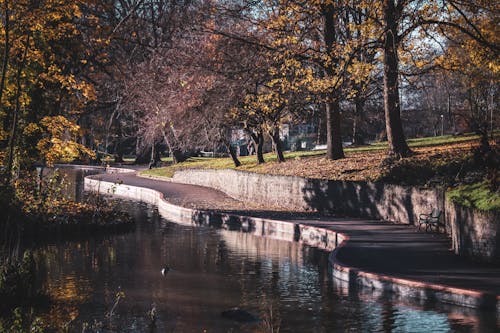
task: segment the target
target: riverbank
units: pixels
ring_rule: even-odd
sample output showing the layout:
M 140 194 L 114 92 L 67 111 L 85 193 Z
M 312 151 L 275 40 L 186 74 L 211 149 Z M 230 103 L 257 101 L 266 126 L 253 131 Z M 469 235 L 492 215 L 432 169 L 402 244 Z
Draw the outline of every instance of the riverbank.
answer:
M 40 286 L 35 283 L 38 272 L 31 254 L 32 249 L 43 244 L 60 241 L 90 238 L 99 235 L 128 232 L 134 229 L 136 224 L 132 216 L 122 210 L 118 203 L 101 195 L 89 196 L 82 195 L 83 179 L 84 174 L 79 166 L 69 173 L 60 169 L 72 169 L 72 166 L 59 166 L 59 168 L 45 168 L 43 173 L 34 174 L 27 173 L 18 178 L 14 185 L 5 185 L 0 187 L 0 205 L 3 214 L 0 218 L 0 271 L 0 313 L 22 305 L 33 304 L 46 297 L 39 290 Z M 90 169 L 99 173 L 105 169 Z
M 132 174 L 91 176 L 86 179 L 86 188 L 144 201 L 158 205 L 160 211 L 167 218 L 177 222 L 207 224 L 214 223 L 232 228 L 241 228 L 277 237 L 284 237 L 290 240 L 309 241 L 328 250 L 334 249 L 332 257 L 335 276 L 345 281 L 349 286 L 368 287 L 384 292 L 390 292 L 399 297 L 410 297 L 419 302 L 438 301 L 477 308 L 496 309 L 500 312 L 500 268 L 474 263 L 457 257 L 450 252 L 448 240 L 442 235 L 418 232 L 415 227 L 391 224 L 373 220 L 310 216 L 305 215 L 298 217 L 293 213 L 280 212 L 280 220 L 276 221 L 270 218 L 265 218 L 267 212 L 263 210 L 244 210 L 236 212 L 224 210 L 224 203 L 219 206 L 214 204 L 220 200 L 228 200 L 221 192 L 197 186 L 186 185 L 141 178 Z M 206 204 L 200 208 L 196 206 L 197 197 Z

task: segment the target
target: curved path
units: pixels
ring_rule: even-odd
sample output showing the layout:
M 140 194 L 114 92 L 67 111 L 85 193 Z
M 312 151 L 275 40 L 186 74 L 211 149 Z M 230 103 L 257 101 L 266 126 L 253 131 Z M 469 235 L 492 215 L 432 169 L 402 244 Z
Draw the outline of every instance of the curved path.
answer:
M 375 220 L 347 218 L 338 218 L 298 212 L 288 212 L 262 207 L 251 206 L 231 198 L 219 191 L 204 187 L 143 178 L 131 173 L 123 174 L 107 174 L 90 177 L 103 181 L 153 189 L 162 193 L 165 199 L 172 204 L 190 208 L 266 218 L 278 218 L 282 221 L 334 230 L 348 236 L 348 241 L 335 251 L 335 267 L 348 275 L 361 273 L 357 279 L 372 280 L 372 288 L 377 288 L 376 281 L 384 283 L 400 284 L 426 291 L 424 298 L 428 296 L 427 290 L 442 291 L 482 298 L 478 305 L 500 309 L 500 268 L 472 262 L 454 255 L 449 249 L 449 241 L 442 235 L 422 232 L 411 226 L 391 224 Z M 405 292 L 414 295 L 414 289 Z

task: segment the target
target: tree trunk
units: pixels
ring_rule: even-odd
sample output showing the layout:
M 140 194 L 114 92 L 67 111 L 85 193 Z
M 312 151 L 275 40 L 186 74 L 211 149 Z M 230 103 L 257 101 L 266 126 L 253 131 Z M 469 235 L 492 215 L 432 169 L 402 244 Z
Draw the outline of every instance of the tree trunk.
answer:
M 263 150 L 264 140 L 263 133 L 259 132 L 260 133 L 255 133 L 251 133 L 252 140 L 256 154 L 258 164 L 266 163 L 265 162 L 263 155 Z
M 398 81 L 399 69 L 397 49 L 398 47 L 398 20 L 395 6 L 393 0 L 384 0 L 384 22 L 385 26 L 384 41 L 384 106 L 387 136 L 389 147 L 389 154 L 400 158 L 409 156 L 412 153 L 407 144 L 404 133 L 400 113 L 399 88 Z
M 21 77 L 22 71 L 24 67 L 29 47 L 30 37 L 28 34 L 27 38 L 23 56 L 21 63 L 18 64 L 18 68 L 16 76 L 16 86 L 15 107 L 9 141 L 8 161 L 7 166 L 7 180 L 10 181 L 12 176 L 13 165 L 14 157 L 14 149 L 17 143 L 17 136 L 19 120 L 20 103 L 21 87 Z
M 122 132 L 122 127 L 120 122 L 118 120 L 117 124 L 116 131 L 117 136 L 115 141 L 114 152 L 114 158 L 116 163 L 123 163 L 124 147 L 124 141 L 122 137 L 123 133 Z M 112 122 L 111 121 L 113 117 L 110 118 L 110 123 Z
M 364 117 L 364 110 L 365 100 L 361 98 L 355 98 L 355 111 L 353 123 L 353 145 L 365 145 Z
M 332 91 L 325 105 L 327 129 L 327 159 L 340 159 L 345 157 L 343 152 L 340 121 L 341 121 L 340 112 L 340 107 L 337 96 L 338 92 L 336 91 Z M 324 24 L 324 35 L 327 53 L 331 57 L 331 61 L 325 70 L 327 76 L 333 77 L 335 71 L 335 67 L 338 66 L 338 58 L 335 57 L 333 46 L 337 41 L 336 29 L 335 28 L 335 8 L 333 4 L 328 4 L 323 8 Z
M 283 153 L 283 150 L 282 143 L 279 136 L 279 128 L 276 127 L 269 133 L 273 142 L 276 151 L 278 162 L 284 162 L 285 160 Z
M 136 158 L 134 162 L 136 164 L 146 164 L 150 162 L 151 158 L 151 151 L 148 149 L 139 149 L 139 151 L 140 152 L 136 153 Z
M 266 162 L 265 161 L 263 155 L 264 136 L 261 130 L 257 131 L 257 133 L 247 128 L 245 128 L 245 130 L 250 136 L 254 145 L 255 150 L 258 164 L 262 164 Z
M 256 141 L 254 141 L 256 145 L 256 152 L 257 160 L 259 164 L 265 163 L 265 161 L 263 156 L 264 136 L 262 132 L 259 132 L 256 136 Z
M 172 149 L 171 149 L 173 160 L 173 164 L 185 162 L 187 158 L 180 148 L 174 148 Z
M 114 160 L 115 163 L 122 163 L 124 162 L 123 158 L 124 154 L 123 156 L 123 152 L 122 150 L 118 148 L 118 149 L 119 150 L 115 151 Z
M 4 1 L 4 16 L 5 20 L 4 25 L 4 35 L 5 33 L 4 42 L 4 56 L 2 65 L 2 69 L 0 85 L 0 109 L 2 105 L 2 100 L 5 83 L 6 76 L 9 58 L 10 46 L 9 36 L 10 32 L 10 22 L 9 18 L 10 14 L 8 7 L 8 1 Z
M 224 141 L 224 143 L 229 152 L 230 155 L 235 166 L 236 167 L 242 166 L 241 165 L 241 163 L 238 158 L 234 148 L 232 147 L 228 141 Z
M 164 139 L 165 143 L 170 151 L 173 159 L 174 164 L 183 162 L 187 159 L 182 150 L 172 145 L 171 141 L 163 128 L 162 132 Z
M 336 159 L 341 159 L 345 157 L 343 150 L 342 143 L 340 124 L 340 119 L 341 119 L 339 101 L 334 101 L 332 102 L 327 102 L 326 105 L 327 127 L 327 158 L 335 160 Z

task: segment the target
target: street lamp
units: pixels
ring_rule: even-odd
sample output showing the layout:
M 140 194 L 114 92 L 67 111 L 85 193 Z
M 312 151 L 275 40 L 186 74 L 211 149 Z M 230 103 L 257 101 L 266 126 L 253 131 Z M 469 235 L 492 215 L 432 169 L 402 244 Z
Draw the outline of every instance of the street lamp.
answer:
M 41 192 L 43 179 L 43 174 L 44 164 L 41 162 L 38 161 L 34 163 L 34 166 L 37 172 L 38 180 L 37 179 L 38 187 L 38 191 Z
M 441 136 L 445 135 L 444 134 L 444 115 L 442 114 L 440 115 L 441 119 Z

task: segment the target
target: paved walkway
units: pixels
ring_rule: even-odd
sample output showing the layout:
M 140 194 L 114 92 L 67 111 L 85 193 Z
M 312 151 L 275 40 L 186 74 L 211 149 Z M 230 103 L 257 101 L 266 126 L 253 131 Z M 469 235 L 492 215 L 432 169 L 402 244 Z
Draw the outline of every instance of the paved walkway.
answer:
M 364 219 L 327 217 L 303 212 L 288 212 L 275 208 L 268 209 L 235 200 L 221 192 L 210 188 L 142 178 L 132 174 L 107 174 L 92 177 L 111 182 L 122 182 L 129 185 L 151 188 L 162 192 L 166 200 L 174 204 L 186 207 L 207 210 L 214 210 L 244 215 L 272 218 L 327 228 L 347 234 L 350 238 L 345 247 L 339 250 L 337 257 L 343 264 L 365 271 L 423 282 L 442 284 L 454 287 L 479 291 L 500 296 L 500 268 L 477 263 L 458 257 L 449 251 L 450 244 L 447 238 L 441 235 L 419 231 L 414 227 Z

